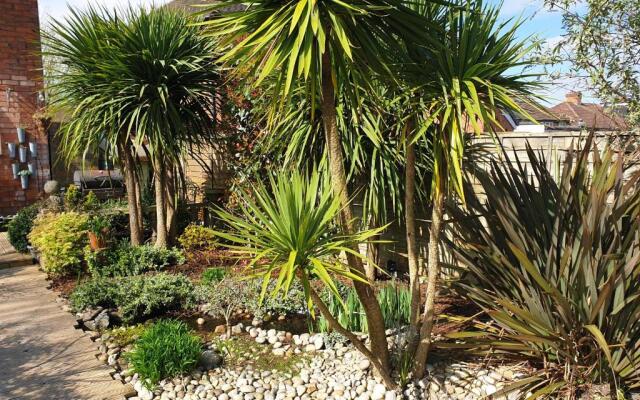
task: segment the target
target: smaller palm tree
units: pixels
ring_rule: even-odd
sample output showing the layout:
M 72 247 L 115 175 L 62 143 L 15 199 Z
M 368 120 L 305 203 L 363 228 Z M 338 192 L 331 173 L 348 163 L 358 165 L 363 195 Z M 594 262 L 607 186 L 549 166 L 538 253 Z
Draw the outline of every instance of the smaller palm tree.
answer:
M 368 242 L 387 227 L 350 233 L 341 232 L 334 222 L 341 210 L 341 200 L 334 193 L 329 179 L 314 172 L 308 177 L 297 172 L 292 173 L 282 172 L 271 179 L 269 188 L 259 183 L 251 192 L 240 192 L 241 203 L 239 213 L 235 214 L 219 209 L 217 215 L 228 226 L 228 230 L 215 232 L 227 245 L 228 249 L 242 259 L 248 256 L 251 260 L 248 267 L 252 274 L 263 277 L 261 300 L 265 296 L 286 295 L 293 282 L 298 279 L 303 286 L 308 308 L 313 314 L 314 306 L 318 308 L 333 329 L 345 336 L 375 365 L 388 385 L 394 386 L 393 380 L 385 371 L 379 361 L 363 342 L 338 322 L 319 295 L 314 280 L 331 289 L 337 300 L 341 298 L 334 278 L 341 277 L 367 284 L 366 276 L 353 272 L 342 260 L 345 254 L 350 254 L 361 259 L 365 258 L 359 252 L 352 250 L 360 244 Z M 271 293 L 266 293 L 270 281 L 275 278 L 275 284 Z

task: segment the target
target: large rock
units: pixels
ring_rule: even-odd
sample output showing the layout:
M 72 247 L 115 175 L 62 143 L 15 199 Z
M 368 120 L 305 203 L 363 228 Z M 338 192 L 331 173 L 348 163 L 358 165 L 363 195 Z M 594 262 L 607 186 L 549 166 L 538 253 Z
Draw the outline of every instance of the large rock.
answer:
M 110 325 L 110 318 L 108 310 L 102 310 L 96 317 L 91 320 L 85 321 L 84 324 L 86 328 L 92 331 L 101 331 L 108 328 Z
M 211 350 L 207 350 L 202 352 L 199 360 L 199 364 L 203 369 L 208 370 L 214 369 L 220 367 L 223 362 L 223 357 L 215 351 Z

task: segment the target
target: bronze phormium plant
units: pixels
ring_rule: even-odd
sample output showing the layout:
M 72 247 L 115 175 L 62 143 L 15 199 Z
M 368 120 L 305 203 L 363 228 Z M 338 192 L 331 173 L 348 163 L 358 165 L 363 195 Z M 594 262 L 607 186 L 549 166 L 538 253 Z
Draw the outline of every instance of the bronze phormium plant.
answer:
M 639 175 L 624 168 L 624 155 L 607 148 L 602 152 L 595 150 L 591 136 L 583 150 L 569 153 L 561 175 L 556 181 L 543 160 L 528 146 L 529 167 L 517 159 L 493 162 L 489 171 L 478 171 L 475 176 L 486 195 L 486 200 L 469 192 L 466 207 L 451 207 L 449 213 L 456 222 L 451 247 L 467 271 L 456 287 L 486 311 L 491 322 L 478 324 L 482 330 L 449 335 L 463 342 L 452 345 L 467 347 L 477 352 L 527 359 L 537 368 L 531 375 L 505 389 L 519 389 L 530 398 L 575 398 L 591 384 L 608 384 L 619 397 L 626 391 L 640 389 L 640 239 L 638 234 L 640 211 L 640 193 L 637 189 Z

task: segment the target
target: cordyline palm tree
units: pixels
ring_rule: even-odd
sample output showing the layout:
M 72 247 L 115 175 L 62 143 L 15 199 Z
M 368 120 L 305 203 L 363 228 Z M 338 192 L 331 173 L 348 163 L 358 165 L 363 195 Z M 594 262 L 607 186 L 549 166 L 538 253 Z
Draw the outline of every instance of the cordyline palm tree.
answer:
M 114 86 L 118 86 L 121 99 L 119 106 L 126 111 L 124 122 L 136 132 L 138 138 L 144 140 L 149 151 L 154 172 L 156 197 L 157 237 L 156 246 L 162 247 L 171 242 L 174 229 L 176 201 L 175 190 L 180 170 L 180 159 L 186 151 L 194 151 L 196 147 L 212 143 L 216 135 L 216 94 L 220 81 L 215 62 L 215 44 L 202 35 L 201 29 L 191 24 L 183 12 L 167 8 L 159 8 L 148 11 L 141 9 L 126 14 L 127 24 L 121 35 L 122 41 L 119 50 L 123 56 L 120 64 L 113 67 Z
M 120 121 L 115 120 L 118 108 L 112 103 L 117 93 L 111 85 L 111 77 L 105 76 L 102 71 L 107 68 L 117 51 L 116 36 L 123 22 L 111 14 L 91 8 L 86 12 L 82 13 L 71 8 L 71 16 L 63 20 L 53 20 L 49 28 L 41 32 L 44 44 L 44 57 L 58 60 L 50 67 L 48 80 L 49 112 L 65 114 L 65 120 L 58 133 L 61 139 L 61 148 L 64 158 L 69 162 L 79 155 L 99 150 L 100 146 L 108 145 L 111 151 L 119 153 L 120 162 L 124 170 L 128 196 L 131 244 L 138 245 L 142 243 L 142 217 L 138 206 L 139 200 L 136 195 L 137 181 L 133 135 L 125 129 L 120 128 Z
M 139 185 L 137 181 L 135 159 L 136 149 L 143 145 L 148 149 L 154 173 L 156 190 L 157 246 L 166 246 L 175 208 L 175 182 L 179 167 L 179 158 L 187 149 L 208 143 L 215 135 L 216 100 L 215 96 L 219 76 L 215 67 L 215 46 L 209 39 L 203 37 L 199 28 L 192 26 L 182 12 L 166 8 L 150 9 L 129 9 L 121 14 L 103 9 L 90 9 L 85 12 L 72 11 L 71 16 L 63 21 L 55 21 L 45 39 L 48 44 L 47 54 L 60 60 L 64 67 L 52 87 L 52 108 L 66 113 L 70 118 L 62 125 L 61 134 L 65 153 L 69 158 L 106 142 L 116 149 L 126 172 L 132 239 L 133 244 L 141 243 L 139 198 Z
M 211 32 L 228 51 L 220 58 L 226 65 L 235 67 L 234 74 L 254 77 L 256 86 L 268 76 L 276 79 L 271 116 L 274 120 L 282 106 L 290 100 L 294 81 L 303 82 L 314 114 L 317 108 L 321 111 L 332 183 L 336 194 L 341 200 L 342 208 L 340 223 L 345 233 L 349 234 L 355 231 L 354 219 L 350 204 L 336 114 L 337 92 L 345 95 L 357 105 L 357 85 L 351 85 L 352 80 L 366 86 L 370 71 L 388 72 L 387 54 L 394 54 L 399 47 L 399 40 L 420 42 L 428 40 L 423 19 L 407 7 L 404 0 L 309 1 L 305 0 L 278 1 L 268 0 L 223 0 L 209 11 L 216 11 L 229 6 L 245 5 L 245 11 L 213 16 L 207 23 Z M 382 315 L 372 287 L 356 279 L 354 286 L 368 318 L 372 352 L 384 370 L 389 370 L 389 357 Z M 349 253 L 348 262 L 353 273 L 364 275 L 364 266 L 359 258 Z
M 462 186 L 462 171 L 465 137 L 468 132 L 481 133 L 485 130 L 490 131 L 499 124 L 496 114 L 502 109 L 515 110 L 528 117 L 518 103 L 531 101 L 532 90 L 537 84 L 531 79 L 537 75 L 514 72 L 510 75 L 510 70 L 524 68 L 530 63 L 523 58 L 532 47 L 515 38 L 519 23 L 508 26 L 511 22 L 498 23 L 498 11 L 495 7 L 487 6 L 480 0 L 446 10 L 444 30 L 438 46 L 414 53 L 418 58 L 413 77 L 421 87 L 422 97 L 426 99 L 427 107 L 415 120 L 424 119 L 415 135 L 414 141 L 429 131 L 432 139 L 434 161 L 432 191 L 433 204 L 428 251 L 428 276 L 427 293 L 414 365 L 414 375 L 417 379 L 423 376 L 431 342 L 431 333 L 434 322 L 434 309 L 439 271 L 439 243 L 442 224 L 444 199 L 452 190 L 464 201 Z

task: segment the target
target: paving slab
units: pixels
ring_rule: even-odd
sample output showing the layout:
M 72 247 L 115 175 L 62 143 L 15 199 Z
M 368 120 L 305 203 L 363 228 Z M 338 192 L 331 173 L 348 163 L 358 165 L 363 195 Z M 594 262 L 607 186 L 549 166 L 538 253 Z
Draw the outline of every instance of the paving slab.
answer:
M 111 369 L 96 359 L 97 348 L 86 333 L 74 328 L 74 316 L 62 310 L 53 293 L 47 289 L 47 282 L 43 273 L 39 271 L 36 265 L 9 268 L 0 268 L 0 400 L 59 400 L 95 400 L 123 399 L 129 391 L 127 387 L 120 382 L 112 379 L 110 375 Z

